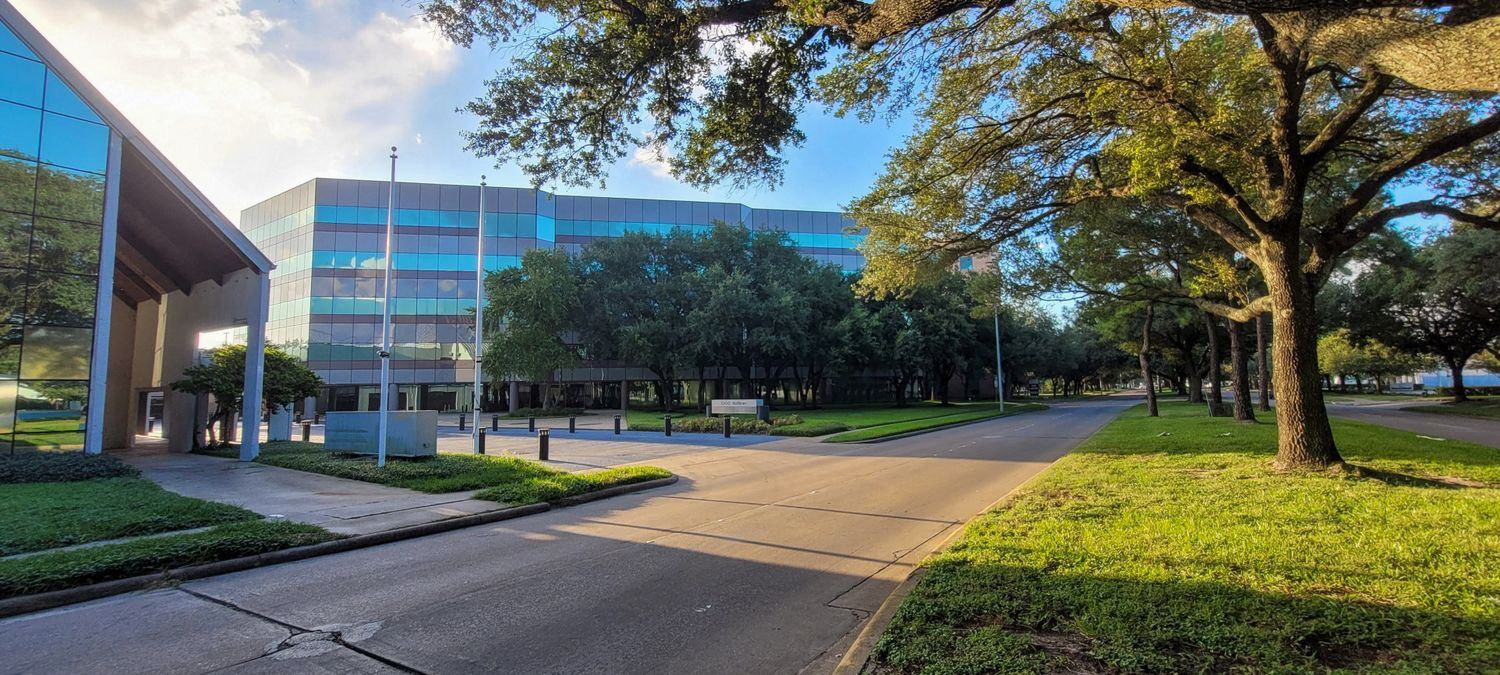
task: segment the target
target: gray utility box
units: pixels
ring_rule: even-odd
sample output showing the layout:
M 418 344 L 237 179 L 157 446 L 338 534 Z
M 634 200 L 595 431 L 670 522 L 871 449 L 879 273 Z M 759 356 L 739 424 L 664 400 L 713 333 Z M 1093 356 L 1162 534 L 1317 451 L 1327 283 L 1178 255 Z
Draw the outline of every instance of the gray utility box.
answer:
M 389 411 L 388 415 L 387 444 L 387 456 L 400 457 L 420 457 L 435 456 L 437 449 L 437 425 L 438 413 L 434 411 Z M 362 454 L 378 454 L 379 411 L 363 412 L 327 412 L 324 433 L 324 445 L 326 450 Z

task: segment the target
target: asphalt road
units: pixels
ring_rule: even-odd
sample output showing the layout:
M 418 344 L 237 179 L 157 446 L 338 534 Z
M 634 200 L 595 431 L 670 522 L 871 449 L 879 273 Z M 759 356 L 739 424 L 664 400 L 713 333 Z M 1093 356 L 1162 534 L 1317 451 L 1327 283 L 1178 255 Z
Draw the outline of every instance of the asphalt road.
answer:
M 1500 448 L 1500 421 L 1470 417 L 1406 411 L 1400 408 L 1412 404 L 1405 402 L 1390 404 L 1331 404 L 1326 407 L 1330 414 L 1359 421 L 1383 425 L 1437 438 L 1450 438 Z
M 1137 399 L 1114 396 L 879 444 L 833 445 L 791 439 L 741 448 L 715 448 L 656 460 L 683 478 L 671 487 L 485 526 L 188 583 L 179 588 L 136 594 L 0 621 L 0 673 L 350 672 L 790 673 L 829 671 L 866 618 L 925 555 L 945 541 L 967 520 L 1051 463 Z

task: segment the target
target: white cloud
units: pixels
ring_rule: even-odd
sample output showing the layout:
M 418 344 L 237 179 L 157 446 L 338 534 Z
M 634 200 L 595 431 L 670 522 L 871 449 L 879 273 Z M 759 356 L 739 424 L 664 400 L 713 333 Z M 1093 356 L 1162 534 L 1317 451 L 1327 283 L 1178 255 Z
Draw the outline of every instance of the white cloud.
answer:
M 636 148 L 628 162 L 629 166 L 645 168 L 651 175 L 661 178 L 671 178 L 671 168 L 669 162 L 672 156 L 671 148 L 648 137 L 646 144 Z
M 13 0 L 18 7 L 78 69 L 234 221 L 242 208 L 317 175 L 360 175 L 371 154 L 382 158 L 391 140 L 411 136 L 412 120 L 425 92 L 454 70 L 460 58 L 457 49 L 416 18 L 369 12 L 361 3 L 316 2 L 307 11 L 292 4 L 284 8 L 309 15 L 292 23 L 243 6 L 239 0 Z

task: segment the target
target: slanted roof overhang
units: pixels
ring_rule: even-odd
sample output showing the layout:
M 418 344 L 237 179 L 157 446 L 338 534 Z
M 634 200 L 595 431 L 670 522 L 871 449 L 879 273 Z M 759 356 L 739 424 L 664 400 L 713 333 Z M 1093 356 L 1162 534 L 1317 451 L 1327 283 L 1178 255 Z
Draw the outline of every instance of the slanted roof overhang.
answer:
M 132 305 L 178 290 L 189 292 L 192 286 L 205 281 L 219 282 L 232 273 L 248 267 L 264 275 L 275 265 L 185 178 L 158 149 L 56 50 L 7 0 L 0 0 L 0 18 L 90 106 L 122 141 L 119 177 L 119 206 L 115 293 Z

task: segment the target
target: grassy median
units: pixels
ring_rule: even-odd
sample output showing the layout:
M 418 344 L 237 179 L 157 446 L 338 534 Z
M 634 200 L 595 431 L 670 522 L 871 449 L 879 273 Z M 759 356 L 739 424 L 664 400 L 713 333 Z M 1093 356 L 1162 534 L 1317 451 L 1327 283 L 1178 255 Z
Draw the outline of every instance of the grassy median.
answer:
M 1147 418 L 1140 407 L 1131 410 L 1039 477 L 1007 504 L 974 520 L 954 545 L 927 561 L 928 574 L 908 597 L 875 650 L 875 672 L 973 673 L 992 672 L 1496 672 L 1500 665 L 1500 451 L 1470 444 L 1422 439 L 1411 433 L 1335 419 L 1335 433 L 1346 459 L 1367 471 L 1281 474 L 1271 470 L 1275 427 L 1204 416 L 1202 406 L 1165 402 L 1162 419 Z
M 952 414 L 904 421 L 861 428 L 824 438 L 824 442 L 855 442 L 873 440 L 919 431 L 1007 416 L 1028 412 L 1047 409 L 1046 405 L 1030 403 L 1007 403 L 1005 410 L 1001 412 L 996 404 L 990 404 L 987 409 L 982 408 L 977 410 L 971 408 Z
M 855 430 L 965 415 L 989 416 L 995 413 L 996 404 L 992 402 L 971 402 L 943 404 L 923 401 L 899 407 L 890 404 L 876 405 L 831 405 L 807 410 L 792 406 L 775 409 L 772 413 L 774 425 L 737 429 L 735 433 L 760 433 L 783 436 L 808 437 L 822 436 Z M 626 413 L 630 430 L 662 432 L 664 412 L 632 410 Z M 690 425 L 701 424 L 705 430 L 718 430 L 717 426 L 695 411 L 673 412 L 675 431 L 681 430 L 685 422 Z M 749 417 L 743 417 L 744 422 L 751 423 Z M 1020 406 L 1029 404 L 1006 404 Z
M 1500 397 L 1492 397 L 1488 398 L 1477 398 L 1462 402 L 1451 402 L 1435 405 L 1406 407 L 1402 410 L 1418 412 L 1472 417 L 1490 419 L 1500 419 Z
M 647 466 L 624 467 L 577 474 L 558 470 L 535 461 L 506 456 L 441 453 L 427 458 L 388 458 L 386 467 L 378 467 L 373 456 L 330 452 L 319 444 L 277 441 L 264 444 L 258 462 L 274 466 L 432 493 L 481 490 L 475 498 L 518 504 L 551 501 L 609 487 L 668 477 L 673 475 L 664 469 Z M 210 451 L 219 456 L 237 456 L 237 448 Z

